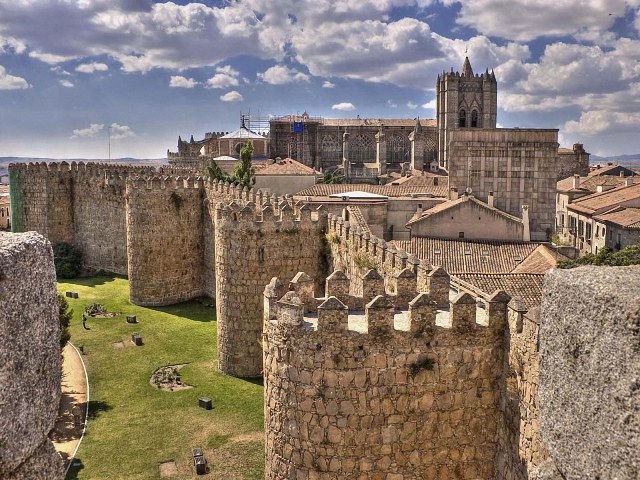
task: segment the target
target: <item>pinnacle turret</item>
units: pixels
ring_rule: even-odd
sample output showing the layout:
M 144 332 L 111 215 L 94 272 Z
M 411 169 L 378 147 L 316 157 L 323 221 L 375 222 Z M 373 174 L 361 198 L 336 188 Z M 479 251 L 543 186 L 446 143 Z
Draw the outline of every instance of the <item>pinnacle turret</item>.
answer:
M 473 72 L 468 56 L 466 56 L 465 59 L 462 70 L 461 75 L 461 76 L 466 77 L 472 77 L 474 76 Z

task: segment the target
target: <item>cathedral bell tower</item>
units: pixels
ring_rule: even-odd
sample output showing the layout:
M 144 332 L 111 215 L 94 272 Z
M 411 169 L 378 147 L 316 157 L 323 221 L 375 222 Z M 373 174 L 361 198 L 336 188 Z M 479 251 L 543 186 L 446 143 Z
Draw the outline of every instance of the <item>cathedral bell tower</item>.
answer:
M 468 57 L 466 57 L 461 72 L 444 72 L 438 76 L 436 87 L 436 114 L 438 133 L 438 159 L 440 167 L 448 170 L 448 153 L 449 131 L 458 128 L 476 128 L 491 129 L 496 128 L 497 96 L 497 84 L 494 72 L 486 70 L 484 74 L 474 74 Z

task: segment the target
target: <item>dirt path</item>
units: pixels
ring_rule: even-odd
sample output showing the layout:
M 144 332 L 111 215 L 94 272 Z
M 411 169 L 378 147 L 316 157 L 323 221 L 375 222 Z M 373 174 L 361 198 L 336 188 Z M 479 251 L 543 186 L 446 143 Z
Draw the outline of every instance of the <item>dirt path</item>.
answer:
M 63 352 L 62 395 L 58 415 L 54 429 L 50 435 L 56 449 L 60 454 L 65 464 L 65 469 L 73 454 L 74 455 L 83 433 L 86 416 L 87 400 L 87 387 L 85 373 L 82 361 L 77 351 L 71 344 L 67 344 Z

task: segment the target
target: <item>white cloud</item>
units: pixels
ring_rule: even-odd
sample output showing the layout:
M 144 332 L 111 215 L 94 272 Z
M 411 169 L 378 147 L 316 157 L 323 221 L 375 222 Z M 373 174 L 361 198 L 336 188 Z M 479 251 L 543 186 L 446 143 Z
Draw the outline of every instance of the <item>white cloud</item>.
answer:
M 262 73 L 258 73 L 257 77 L 266 83 L 276 85 L 280 85 L 295 82 L 300 82 L 309 81 L 309 76 L 292 68 L 280 65 L 276 65 L 271 67 Z
M 58 66 L 51 67 L 50 70 L 58 75 L 66 76 L 70 76 L 72 74 L 61 67 L 62 66 L 56 65 Z
M 109 126 L 110 132 L 110 136 L 112 140 L 117 140 L 136 136 L 132 129 L 128 126 L 124 125 L 120 125 L 116 123 L 112 123 L 110 127 Z
M 0 90 L 7 90 L 26 89 L 30 87 L 29 83 L 25 79 L 21 77 L 11 75 L 7 73 L 5 68 L 0 65 Z
M 224 66 L 215 68 L 217 73 L 206 82 L 208 88 L 226 88 L 240 85 L 239 84 L 239 72 L 234 69 L 229 65 Z
M 387 100 L 387 106 L 391 108 L 397 108 L 398 105 L 391 100 L 389 100 L 391 99 Z
M 53 65 L 77 58 L 78 57 L 72 56 L 59 55 L 50 53 L 45 53 L 38 51 L 29 51 L 29 57 L 34 58 L 48 64 Z
M 171 76 L 169 86 L 175 88 L 185 88 L 189 89 L 193 88 L 199 84 L 197 81 L 192 78 L 187 78 L 183 76 Z
M 92 63 L 81 64 L 77 66 L 75 70 L 78 72 L 90 74 L 90 73 L 94 73 L 98 71 L 106 71 L 109 69 L 107 65 L 103 63 L 92 62 Z
M 418 105 L 410 101 L 408 102 L 407 103 L 407 107 L 410 109 L 415 109 L 419 106 Z
M 78 138 L 90 138 L 96 135 L 104 129 L 104 124 L 100 124 L 92 123 L 89 127 L 82 129 L 73 129 L 73 135 L 69 138 L 73 139 Z
M 433 99 L 428 102 L 421 105 L 422 108 L 427 109 L 435 110 L 436 108 L 436 99 Z
M 219 97 L 221 101 L 226 102 L 234 102 L 241 101 L 244 99 L 242 95 L 239 92 L 235 91 L 231 91 Z
M 74 83 L 66 79 L 60 79 L 59 82 L 60 85 L 67 88 L 72 88 L 74 87 Z
M 322 85 L 322 88 L 325 88 L 330 89 L 335 88 L 335 84 L 327 80 L 326 79 Z
M 22 54 L 26 49 L 26 45 L 22 42 L 12 37 L 6 37 L 0 36 L 0 54 L 4 54 L 6 53 L 13 52 L 17 54 Z
M 640 127 L 640 112 L 615 112 L 600 110 L 582 112 L 578 121 L 569 121 L 565 123 L 564 128 L 567 132 L 587 136 L 593 136 L 603 134 L 626 132 L 637 132 Z
M 616 19 L 624 15 L 627 6 L 638 6 L 638 0 L 581 0 L 578 5 L 575 1 L 540 0 L 476 0 L 464 0 L 456 23 L 473 28 L 485 35 L 526 42 L 542 36 L 563 36 L 576 34 L 587 31 L 607 31 Z
M 352 103 L 348 102 L 344 102 L 336 104 L 335 104 L 330 107 L 334 110 L 345 111 L 351 111 L 355 110 L 355 107 Z

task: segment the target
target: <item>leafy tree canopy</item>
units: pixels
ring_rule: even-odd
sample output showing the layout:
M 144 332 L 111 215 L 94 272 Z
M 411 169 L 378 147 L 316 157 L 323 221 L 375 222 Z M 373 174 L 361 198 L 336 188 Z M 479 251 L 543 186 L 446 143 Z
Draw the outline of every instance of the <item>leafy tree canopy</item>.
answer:
M 559 261 L 557 267 L 567 269 L 585 265 L 618 266 L 627 266 L 640 264 L 640 244 L 636 244 L 624 248 L 614 253 L 610 248 L 604 248 L 596 254 L 586 254 L 575 259 Z

